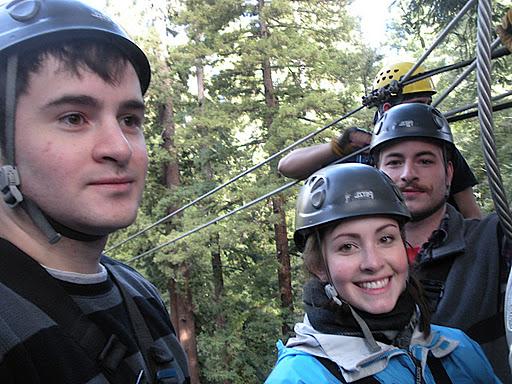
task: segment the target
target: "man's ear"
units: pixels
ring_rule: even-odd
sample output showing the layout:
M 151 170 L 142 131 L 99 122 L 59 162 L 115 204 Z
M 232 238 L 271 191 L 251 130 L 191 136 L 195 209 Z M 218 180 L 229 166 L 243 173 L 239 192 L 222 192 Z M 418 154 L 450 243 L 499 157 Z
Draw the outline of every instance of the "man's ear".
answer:
M 452 161 L 448 161 L 446 168 L 446 183 L 447 185 L 451 185 L 452 182 L 454 169 Z
M 383 103 L 382 108 L 384 112 L 388 111 L 392 106 L 392 104 L 388 102 L 384 102 L 386 103 Z

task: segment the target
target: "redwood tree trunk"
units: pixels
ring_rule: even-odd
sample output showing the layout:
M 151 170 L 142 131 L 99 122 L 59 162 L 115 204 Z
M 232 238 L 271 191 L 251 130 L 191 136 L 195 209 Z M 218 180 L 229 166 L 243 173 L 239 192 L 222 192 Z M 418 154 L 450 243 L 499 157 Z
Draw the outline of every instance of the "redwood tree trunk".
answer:
M 274 227 L 276 242 L 277 259 L 279 263 L 278 276 L 278 283 L 280 291 L 281 306 L 286 314 L 293 312 L 293 300 L 291 282 L 291 273 L 290 258 L 288 244 L 285 212 L 283 208 L 284 205 L 283 196 L 275 196 L 272 200 L 274 214 L 278 219 Z M 283 320 L 282 327 L 283 336 L 288 335 L 291 331 L 286 316 Z
M 216 316 L 216 324 L 218 329 L 224 329 L 225 325 L 225 319 L 224 314 L 222 310 L 222 306 L 224 286 L 221 253 L 219 242 L 219 237 L 217 233 L 216 235 L 211 237 L 212 248 L 211 255 L 211 259 L 213 278 L 214 293 L 213 298 L 216 305 L 218 309 Z
M 182 294 L 174 279 L 170 279 L 167 284 L 169 291 L 171 307 L 171 320 L 175 328 L 178 337 L 187 354 L 189 365 L 192 384 L 200 384 L 195 325 L 193 312 L 192 295 L 189 286 L 189 281 L 190 275 L 187 264 L 183 264 L 177 272 L 182 273 L 185 278 L 184 289 Z M 162 132 L 163 146 L 170 154 L 171 159 L 164 167 L 164 185 L 171 190 L 178 188 L 180 184 L 178 163 L 176 157 L 176 150 L 174 142 L 175 129 L 173 103 L 170 96 L 166 104 L 162 104 L 159 109 L 159 121 L 164 129 Z M 169 213 L 176 210 L 178 207 L 170 205 L 167 209 Z M 173 228 L 172 222 L 167 223 L 169 228 Z
M 272 198 L 272 203 L 274 214 L 278 218 L 274 226 L 276 245 L 276 253 L 279 264 L 278 276 L 278 280 L 281 302 L 281 306 L 284 314 L 293 313 L 293 304 L 291 282 L 291 275 L 290 258 L 288 244 L 286 224 L 286 218 L 284 208 L 284 197 L 280 195 Z M 272 132 L 273 117 L 276 111 L 279 107 L 279 103 L 273 87 L 272 74 L 269 57 L 265 57 L 262 64 L 265 100 L 268 111 L 265 117 L 265 123 L 268 131 Z M 262 16 L 265 0 L 258 0 L 259 14 L 260 35 L 262 39 L 267 39 L 270 33 L 266 22 Z M 287 320 L 288 316 L 284 316 L 282 326 L 283 336 L 287 336 L 290 330 Z
M 170 302 L 170 317 L 177 336 L 179 336 L 179 311 L 180 305 L 178 302 L 179 299 L 177 293 L 177 289 L 176 282 L 173 278 L 169 278 L 167 285 Z
M 200 384 L 199 373 L 199 367 L 197 350 L 197 346 L 194 314 L 192 302 L 192 295 L 190 287 L 190 271 L 189 266 L 184 262 L 180 267 L 180 272 L 184 278 L 184 282 L 183 293 L 177 292 L 179 311 L 179 327 L 179 340 L 187 354 L 189 361 L 191 384 Z

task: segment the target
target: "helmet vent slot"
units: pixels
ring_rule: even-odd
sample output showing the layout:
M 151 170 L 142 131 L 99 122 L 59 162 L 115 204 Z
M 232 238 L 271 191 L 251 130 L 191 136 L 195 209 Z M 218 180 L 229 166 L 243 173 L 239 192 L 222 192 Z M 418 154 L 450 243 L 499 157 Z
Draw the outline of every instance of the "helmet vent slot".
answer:
M 40 1 L 28 0 L 24 1 L 13 1 L 5 8 L 9 9 L 9 15 L 14 19 L 18 21 L 22 22 L 30 20 L 36 16 L 39 11 L 41 7 Z
M 312 206 L 318 209 L 321 208 L 324 202 L 326 197 L 326 193 L 325 190 L 327 186 L 327 183 L 324 177 L 319 177 L 315 178 L 314 182 L 311 188 L 311 197 L 310 199 Z

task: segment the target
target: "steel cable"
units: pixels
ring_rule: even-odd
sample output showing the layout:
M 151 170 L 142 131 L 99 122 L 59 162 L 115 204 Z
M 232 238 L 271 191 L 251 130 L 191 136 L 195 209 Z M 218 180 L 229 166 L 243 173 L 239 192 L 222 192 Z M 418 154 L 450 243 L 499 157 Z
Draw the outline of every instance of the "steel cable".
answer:
M 500 173 L 500 169 L 497 157 L 497 152 L 493 130 L 493 122 L 491 96 L 491 88 L 490 84 L 491 78 L 491 2 L 488 0 L 480 0 L 478 4 L 477 31 L 477 80 L 478 102 L 478 115 L 485 162 L 489 184 L 496 211 L 503 227 L 505 233 L 509 239 L 512 239 L 512 218 Z

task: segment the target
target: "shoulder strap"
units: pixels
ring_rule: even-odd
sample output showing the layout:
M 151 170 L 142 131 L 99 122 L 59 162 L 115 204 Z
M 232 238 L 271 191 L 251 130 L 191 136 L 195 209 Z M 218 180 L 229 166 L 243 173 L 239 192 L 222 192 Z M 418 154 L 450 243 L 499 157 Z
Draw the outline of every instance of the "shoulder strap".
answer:
M 142 355 L 147 365 L 154 376 L 148 378 L 148 383 L 188 383 L 189 377 L 188 368 L 187 364 L 180 364 L 177 360 L 183 352 L 178 343 L 167 343 L 173 355 L 170 361 L 157 357 L 158 353 L 154 340 L 143 316 L 134 300 L 133 296 L 128 292 L 126 288 L 120 281 L 120 275 L 110 262 L 104 264 L 116 285 L 119 289 L 126 307 Z M 163 368 L 162 363 L 168 365 Z
M 329 359 L 324 357 L 314 356 L 325 368 L 329 370 L 329 372 L 344 384 L 347 383 L 343 377 L 341 373 L 340 369 L 336 363 Z M 351 382 L 354 384 L 380 384 L 380 382 L 372 376 L 370 376 Z
M 484 344 L 498 339 L 501 337 L 505 336 L 505 331 L 504 314 L 503 310 L 502 310 L 487 318 L 473 325 L 467 330 L 464 332 L 472 339 L 480 344 Z
M 425 291 L 425 294 L 428 300 L 430 310 L 432 313 L 436 310 L 440 300 L 444 294 L 445 282 L 456 257 L 447 257 L 432 264 L 425 265 L 423 270 L 420 270 L 419 275 L 420 281 Z M 418 271 L 418 266 L 415 267 Z
M 427 357 L 427 364 L 431 372 L 434 379 L 435 383 L 451 384 L 453 382 L 448 375 L 440 359 L 436 358 L 430 351 Z
M 107 338 L 96 324 L 86 317 L 78 306 L 57 281 L 52 277 L 33 259 L 5 240 L 0 239 L 0 243 L 5 253 L 0 256 L 0 281 L 12 290 L 41 309 L 59 325 L 63 330 L 67 334 L 86 351 L 87 355 L 94 361 L 99 361 L 99 367 L 108 380 L 113 382 L 113 373 L 123 358 L 127 348 L 113 335 Z

